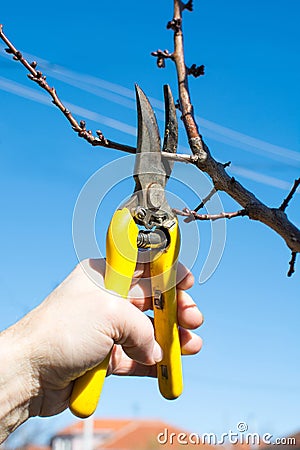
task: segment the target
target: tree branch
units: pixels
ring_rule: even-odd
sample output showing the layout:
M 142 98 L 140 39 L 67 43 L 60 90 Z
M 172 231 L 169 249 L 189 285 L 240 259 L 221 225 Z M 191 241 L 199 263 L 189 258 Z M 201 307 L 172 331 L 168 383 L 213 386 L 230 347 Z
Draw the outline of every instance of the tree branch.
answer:
M 196 212 L 203 208 L 205 205 L 213 196 L 217 191 L 217 190 L 214 186 L 211 191 L 209 193 L 202 201 L 194 210 Z
M 293 187 L 292 187 L 290 192 L 284 200 L 279 208 L 279 210 L 284 211 L 287 207 L 290 201 L 293 197 L 297 189 L 300 184 L 300 178 L 294 181 Z
M 295 266 L 297 253 L 296 252 L 292 252 L 292 256 L 290 262 L 289 261 L 290 268 L 287 274 L 288 277 L 291 277 L 295 271 Z
M 131 153 L 135 153 L 135 149 L 129 146 L 123 145 L 109 140 L 104 137 L 100 130 L 96 130 L 97 137 L 93 135 L 91 131 L 86 129 L 85 121 L 81 120 L 79 123 L 72 114 L 62 102 L 58 96 L 54 87 L 50 87 L 45 77 L 41 71 L 36 70 L 37 62 L 34 61 L 30 63 L 25 59 L 20 51 L 18 51 L 3 32 L 3 25 L 0 25 L 0 37 L 4 42 L 7 45 L 6 52 L 12 55 L 14 60 L 19 61 L 29 72 L 28 77 L 36 83 L 50 95 L 52 99 L 52 103 L 62 112 L 71 125 L 73 130 L 82 138 L 94 146 L 101 146 L 120 150 Z
M 228 175 L 223 164 L 215 160 L 212 156 L 199 131 L 195 118 L 188 85 L 188 75 L 184 55 L 184 47 L 182 27 L 182 13 L 184 9 L 184 5 L 181 0 L 174 0 L 174 9 L 173 22 L 181 25 L 173 28 L 174 34 L 174 51 L 171 55 L 176 67 L 178 83 L 180 109 L 182 113 L 182 118 L 192 153 L 198 156 L 197 167 L 202 171 L 208 174 L 212 179 L 215 189 L 226 192 L 230 196 L 247 211 L 249 218 L 259 221 L 263 223 L 272 229 L 284 239 L 288 247 L 294 252 L 300 252 L 300 231 L 294 224 L 290 222 L 282 208 L 271 208 L 267 206 L 262 202 L 252 193 L 242 186 L 235 178 Z
M 213 221 L 220 219 L 231 219 L 237 217 L 245 216 L 249 214 L 248 213 L 245 209 L 234 212 L 222 212 L 218 214 L 199 214 L 194 210 L 190 210 L 187 208 L 182 209 L 184 210 L 174 209 L 173 210 L 177 215 L 186 217 L 187 218 L 183 221 L 187 223 L 188 223 L 195 220 L 206 221 L 208 220 Z
M 122 144 L 106 139 L 100 130 L 96 130 L 97 137 L 92 134 L 91 130 L 86 130 L 86 124 L 84 120 L 78 122 L 72 114 L 61 101 L 55 89 L 47 83 L 46 78 L 41 71 L 36 70 L 37 64 L 36 62 L 29 63 L 15 47 L 3 32 L 3 25 L 0 24 L 0 37 L 8 47 L 4 50 L 13 56 L 13 59 L 20 62 L 30 73 L 28 74 L 28 78 L 35 82 L 52 97 L 52 102 L 65 116 L 78 136 L 84 139 L 93 146 L 100 146 L 114 149 L 133 154 L 137 153 L 135 147 Z M 194 155 L 182 154 L 175 154 L 167 152 L 162 152 L 162 157 L 172 161 L 196 164 L 198 158 Z
M 198 129 L 190 96 L 188 82 L 189 70 L 185 64 L 182 25 L 182 13 L 185 9 L 191 11 L 193 4 L 192 0 L 184 3 L 180 0 L 174 0 L 174 18 L 168 23 L 168 27 L 174 31 L 174 52 L 157 50 L 155 56 L 162 61 L 158 64 L 164 65 L 165 58 L 173 60 L 176 66 L 179 94 L 179 108 L 182 113 L 182 118 L 193 155 L 186 155 L 174 154 L 163 152 L 163 157 L 177 161 L 194 164 L 202 171 L 208 174 L 212 179 L 215 190 L 224 191 L 241 205 L 247 213 L 237 215 L 248 215 L 251 219 L 260 221 L 268 226 L 281 236 L 293 253 L 300 252 L 300 230 L 288 220 L 284 210 L 293 196 L 300 182 L 296 180 L 291 191 L 279 208 L 270 208 L 263 203 L 252 193 L 242 186 L 235 178 L 228 175 L 225 168 L 229 165 L 220 163 L 213 158 Z M 115 149 L 135 154 L 136 148 L 105 139 L 100 130 L 96 131 L 97 136 L 93 135 L 91 131 L 86 129 L 85 121 L 78 122 L 58 97 L 55 89 L 50 87 L 41 71 L 36 70 L 37 62 L 29 63 L 7 38 L 3 32 L 2 26 L 0 24 L 0 37 L 7 45 L 7 52 L 13 55 L 13 59 L 18 60 L 29 72 L 29 78 L 40 86 L 52 97 L 52 101 L 63 113 L 76 133 L 92 145 Z M 203 71 L 203 67 L 192 64 L 192 72 L 200 75 Z M 207 215 L 198 215 L 204 217 L 197 220 L 217 220 Z M 235 217 L 237 213 L 226 213 L 228 218 Z M 197 210 L 201 207 L 201 203 Z

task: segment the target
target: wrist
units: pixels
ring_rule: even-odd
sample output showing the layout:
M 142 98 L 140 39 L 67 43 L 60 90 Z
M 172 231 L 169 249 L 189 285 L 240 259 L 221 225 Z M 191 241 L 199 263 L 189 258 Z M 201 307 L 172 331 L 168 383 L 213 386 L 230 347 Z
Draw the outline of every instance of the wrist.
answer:
M 13 431 L 24 422 L 32 415 L 32 403 L 31 399 L 36 396 L 37 389 L 34 380 L 33 372 L 31 364 L 30 345 L 29 341 L 24 329 L 24 322 L 26 318 L 21 321 L 0 334 L 0 402 L 1 406 L 0 415 L 0 444 Z

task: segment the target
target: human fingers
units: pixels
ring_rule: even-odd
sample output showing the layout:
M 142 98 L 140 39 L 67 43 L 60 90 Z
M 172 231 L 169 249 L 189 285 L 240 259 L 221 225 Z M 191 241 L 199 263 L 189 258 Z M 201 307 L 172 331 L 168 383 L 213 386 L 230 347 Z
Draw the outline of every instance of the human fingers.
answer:
M 189 269 L 182 263 L 178 261 L 177 270 L 176 283 L 179 289 L 188 289 L 192 287 L 194 283 L 194 277 Z M 133 285 L 137 283 L 142 279 L 151 279 L 150 268 L 150 263 L 144 263 L 138 260 L 133 280 Z
M 132 359 L 146 365 L 154 364 L 162 359 L 162 350 L 155 340 L 153 327 L 149 318 L 145 315 L 137 308 L 129 302 L 127 302 L 122 299 L 116 299 L 117 310 L 115 313 L 115 322 L 113 327 L 114 331 L 112 337 L 115 343 L 121 345 L 126 354 Z
M 177 292 L 178 322 L 181 327 L 188 329 L 195 329 L 202 325 L 204 320 L 203 316 L 201 312 L 198 308 L 192 297 L 186 292 L 184 290 L 178 289 Z
M 195 333 L 188 330 L 184 328 L 179 328 L 180 341 L 181 345 L 181 351 L 182 355 L 194 355 L 198 353 L 201 349 L 203 343 L 201 337 L 199 336 Z
M 108 371 L 108 375 L 112 374 L 120 376 L 138 376 L 157 377 L 157 365 L 145 365 L 133 360 L 127 355 L 124 352 L 121 346 L 115 345 L 113 349 Z M 181 351 L 182 355 L 193 355 L 199 352 L 202 347 L 202 340 L 199 336 L 192 332 L 183 328 L 179 328 L 179 334 L 181 346 Z
M 178 262 L 177 273 L 177 288 L 180 289 L 185 290 L 189 289 L 193 286 L 194 282 L 194 277 L 190 270 L 183 264 L 180 262 Z
M 129 300 L 138 308 L 143 311 L 148 311 L 146 310 L 152 309 L 152 297 L 151 299 L 152 292 L 150 272 L 149 268 L 149 264 L 144 264 L 138 261 L 136 269 L 129 293 Z M 194 283 L 194 278 L 192 274 L 186 266 L 179 262 L 177 269 L 177 289 L 185 290 L 191 288 Z

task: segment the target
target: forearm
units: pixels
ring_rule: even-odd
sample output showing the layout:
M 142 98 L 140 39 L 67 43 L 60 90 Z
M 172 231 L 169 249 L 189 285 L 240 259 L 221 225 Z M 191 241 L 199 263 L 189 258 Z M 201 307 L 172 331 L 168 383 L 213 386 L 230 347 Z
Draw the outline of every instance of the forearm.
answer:
M 0 443 L 6 439 L 8 435 L 29 418 L 30 414 L 31 397 L 33 392 L 33 388 L 31 362 L 29 347 L 26 336 L 24 336 L 22 321 L 0 334 L 0 424 Z

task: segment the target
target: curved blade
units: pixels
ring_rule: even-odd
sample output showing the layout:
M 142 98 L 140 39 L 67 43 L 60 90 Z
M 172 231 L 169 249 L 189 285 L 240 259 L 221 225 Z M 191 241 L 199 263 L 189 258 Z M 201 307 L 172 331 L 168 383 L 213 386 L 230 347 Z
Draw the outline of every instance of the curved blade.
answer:
M 138 117 L 138 133 L 137 152 L 160 152 L 160 138 L 159 131 L 155 115 L 151 105 L 148 99 L 145 94 L 140 87 L 136 84 L 135 86 L 137 103 Z
M 166 181 L 166 172 L 161 160 L 161 143 L 158 126 L 154 112 L 146 96 L 142 90 L 138 85 L 135 85 L 137 102 L 138 118 L 138 140 L 134 174 L 138 189 L 145 189 L 151 181 L 158 183 L 162 186 L 164 186 Z
M 163 146 L 163 151 L 175 154 L 177 152 L 178 138 L 178 125 L 175 105 L 171 90 L 169 85 L 164 85 L 165 112 L 165 130 Z M 163 159 L 163 162 L 165 169 L 167 177 L 169 178 L 174 165 L 174 161 Z

